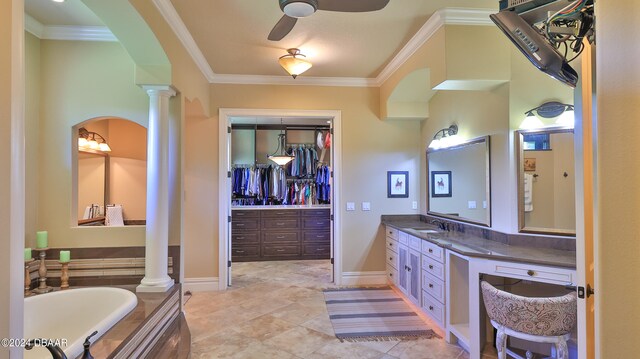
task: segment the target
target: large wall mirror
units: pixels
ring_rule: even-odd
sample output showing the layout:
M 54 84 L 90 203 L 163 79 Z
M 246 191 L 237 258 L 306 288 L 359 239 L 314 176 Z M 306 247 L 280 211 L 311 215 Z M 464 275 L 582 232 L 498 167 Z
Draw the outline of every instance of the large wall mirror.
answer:
M 435 150 L 427 149 L 427 160 L 428 214 L 487 226 L 491 226 L 490 179 L 490 152 L 489 135 L 454 146 Z
M 77 173 L 77 222 L 79 226 L 105 226 L 144 225 L 146 221 L 146 166 L 147 132 L 146 128 L 134 122 L 119 118 L 101 118 L 87 121 L 73 128 L 78 140 L 76 169 Z
M 539 233 L 574 236 L 576 227 L 575 196 L 574 141 L 573 129 L 544 129 L 531 131 L 517 131 L 515 136 L 518 155 L 518 190 L 519 226 L 520 232 Z

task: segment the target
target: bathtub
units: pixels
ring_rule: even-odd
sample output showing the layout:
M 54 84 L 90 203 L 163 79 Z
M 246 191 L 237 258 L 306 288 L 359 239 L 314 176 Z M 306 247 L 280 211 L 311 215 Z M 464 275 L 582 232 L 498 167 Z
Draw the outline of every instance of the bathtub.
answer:
M 74 359 L 83 352 L 83 344 L 86 337 L 96 330 L 98 334 L 90 339 L 92 344 L 135 307 L 137 303 L 137 296 L 130 291 L 124 289 L 108 287 L 88 287 L 54 292 L 25 298 L 24 307 L 24 338 L 67 339 L 67 345 L 61 347 L 69 359 Z M 36 347 L 31 350 L 24 350 L 24 358 L 52 358 L 46 347 Z

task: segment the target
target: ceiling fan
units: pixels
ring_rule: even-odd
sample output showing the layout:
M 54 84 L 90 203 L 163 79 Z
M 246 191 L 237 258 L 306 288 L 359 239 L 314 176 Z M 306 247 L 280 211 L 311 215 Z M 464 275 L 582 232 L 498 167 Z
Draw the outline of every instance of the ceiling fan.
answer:
M 277 22 L 267 38 L 272 41 L 278 41 L 285 37 L 293 28 L 296 23 L 298 18 L 310 16 L 318 10 L 345 12 L 367 12 L 380 10 L 384 8 L 390 0 L 279 0 L 280 9 L 286 14 Z

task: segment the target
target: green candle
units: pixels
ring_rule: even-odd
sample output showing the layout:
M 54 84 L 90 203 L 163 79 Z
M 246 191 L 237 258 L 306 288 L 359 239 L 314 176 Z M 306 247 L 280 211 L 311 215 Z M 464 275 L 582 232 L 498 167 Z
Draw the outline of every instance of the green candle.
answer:
M 25 261 L 29 261 L 32 260 L 32 249 L 30 248 L 25 248 L 24 251 L 24 259 Z
M 36 247 L 39 248 L 48 248 L 48 232 L 46 231 L 38 231 L 36 235 Z
M 66 250 L 61 250 L 60 253 L 60 260 L 58 260 L 62 263 L 66 263 L 70 262 L 70 251 Z

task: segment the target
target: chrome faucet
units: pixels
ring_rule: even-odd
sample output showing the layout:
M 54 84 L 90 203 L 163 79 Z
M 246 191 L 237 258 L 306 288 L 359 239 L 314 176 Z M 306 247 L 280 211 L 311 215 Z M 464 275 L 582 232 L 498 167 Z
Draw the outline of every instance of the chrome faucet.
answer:
M 51 354 L 53 359 L 67 359 L 67 357 L 62 349 L 58 346 L 54 344 L 49 340 L 45 339 L 40 339 L 40 343 L 45 343 L 45 347 Z M 34 348 L 37 339 L 31 339 L 26 343 L 25 349 L 30 350 Z
M 434 219 L 430 221 L 430 223 L 436 225 L 440 230 L 449 232 L 451 229 L 450 223 L 435 219 Z

